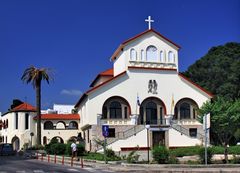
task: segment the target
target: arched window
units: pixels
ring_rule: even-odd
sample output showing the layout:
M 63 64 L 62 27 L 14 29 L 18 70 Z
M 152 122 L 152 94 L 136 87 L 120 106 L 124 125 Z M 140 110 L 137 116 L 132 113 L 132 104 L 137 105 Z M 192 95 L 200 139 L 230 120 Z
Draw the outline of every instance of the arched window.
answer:
M 50 121 L 46 121 L 44 124 L 44 129 L 53 129 L 53 123 Z
M 146 106 L 146 124 L 157 124 L 157 104 L 152 101 L 151 101 L 147 103 Z
M 114 96 L 109 98 L 104 102 L 102 109 L 102 119 L 112 119 L 110 118 L 117 119 L 128 119 L 130 114 L 131 114 L 131 109 L 129 103 L 123 98 L 118 96 Z
M 144 61 L 145 57 L 144 54 L 144 50 L 141 50 L 141 61 Z
M 183 119 L 190 119 L 191 118 L 190 105 L 190 104 L 185 102 L 181 104 L 180 107 L 180 118 Z
M 121 104 L 117 101 L 113 101 L 112 103 L 111 101 L 110 108 L 110 118 L 113 119 L 121 119 L 122 117 L 122 111 Z
M 43 138 L 43 145 L 46 145 L 47 143 L 47 137 L 45 135 Z
M 59 121 L 56 126 L 56 129 L 65 129 L 65 127 L 66 127 L 64 122 L 60 121 Z
M 164 55 L 163 51 L 160 51 L 160 62 L 164 62 Z
M 74 121 L 71 121 L 69 124 L 68 129 L 78 129 L 78 123 Z
M 44 129 L 53 129 L 53 123 L 50 121 L 46 121 L 44 124 Z
M 172 51 L 169 51 L 168 54 L 168 62 L 170 63 L 174 63 L 175 61 L 174 55 Z
M 146 50 L 146 57 L 147 61 L 153 62 L 157 62 L 157 58 L 158 60 L 157 55 L 157 48 L 156 47 L 151 45 L 152 46 L 148 46 Z
M 135 61 L 137 58 L 137 54 L 135 50 L 136 49 L 131 49 L 130 52 L 130 60 Z

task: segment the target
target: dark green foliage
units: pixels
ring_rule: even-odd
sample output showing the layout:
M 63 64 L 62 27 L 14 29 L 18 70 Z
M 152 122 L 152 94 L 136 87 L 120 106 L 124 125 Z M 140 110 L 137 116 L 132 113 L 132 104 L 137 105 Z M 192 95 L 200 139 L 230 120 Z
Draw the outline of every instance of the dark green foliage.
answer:
M 240 146 L 230 146 L 228 149 L 229 154 L 238 155 L 240 155 Z
M 169 150 L 170 156 L 181 157 L 185 156 L 189 156 L 198 155 L 200 150 L 203 147 L 197 146 L 192 146 L 194 147 L 189 147 L 179 148 L 171 149 Z M 220 146 L 212 146 L 211 149 L 212 154 L 224 154 L 224 147 Z M 229 154 L 240 155 L 240 146 L 231 146 L 229 147 L 228 148 Z
M 240 156 L 233 155 L 233 158 L 230 162 L 230 163 L 235 164 L 240 164 Z
M 85 157 L 84 155 L 84 159 L 96 160 L 103 161 L 104 161 L 104 155 L 100 153 L 88 153 Z
M 106 149 L 106 152 L 107 160 L 120 160 L 120 156 L 119 158 L 112 149 Z
M 59 143 L 55 143 L 55 144 L 50 145 L 50 154 L 63 155 L 65 152 L 66 148 L 66 144 Z
M 178 148 L 172 149 L 168 152 L 170 152 L 170 155 L 177 157 L 190 156 L 197 155 L 199 151 L 200 147 L 201 146 L 192 146 L 194 147 L 190 147 Z
M 213 154 L 223 154 L 224 152 L 224 148 L 221 146 L 213 146 L 212 148 L 211 146 Z
M 233 101 L 226 100 L 225 98 L 219 97 L 212 102 L 208 102 L 204 103 L 199 112 L 202 118 L 204 114 L 210 113 L 211 117 L 211 129 L 213 133 L 218 139 L 221 145 L 224 146 L 225 150 L 224 149 L 225 160 L 229 161 L 228 160 L 227 155 L 228 157 L 228 150 L 227 146 L 229 145 L 230 141 L 234 136 L 234 135 L 239 128 L 240 126 L 240 99 Z
M 183 74 L 188 77 L 195 82 L 215 95 L 224 97 L 227 99 L 235 99 L 240 97 L 240 84 L 239 86 L 240 80 L 240 43 L 228 43 L 223 46 L 219 46 L 211 48 L 206 55 L 197 61 L 186 70 Z
M 104 161 L 104 154 L 100 153 L 89 153 L 87 154 L 82 158 L 86 159 L 95 160 Z M 108 157 L 107 160 L 110 161 L 116 161 L 120 160 L 120 157 L 116 156 L 114 157 Z
M 154 160 L 158 162 L 157 163 L 161 164 L 166 163 L 168 162 L 169 158 L 169 150 L 164 146 L 157 146 L 153 148 L 152 153 Z
M 198 154 L 199 156 L 200 161 L 203 165 L 205 162 L 205 148 L 202 147 L 202 149 L 201 147 Z M 211 161 L 213 154 L 212 149 L 208 147 L 207 150 L 207 163 L 210 164 L 211 162 Z
M 83 156 L 85 152 L 85 146 L 82 144 L 77 144 L 77 155 L 79 156 Z
M 179 160 L 175 157 L 177 156 L 171 155 L 169 157 L 168 163 L 171 164 L 179 164 Z
M 116 156 L 114 151 L 111 149 L 106 149 L 106 156 L 109 158 L 115 157 Z
M 136 150 L 132 150 L 134 151 L 131 151 L 128 155 L 126 159 L 127 161 L 127 163 L 136 163 L 138 160 L 139 156 L 140 155 L 136 154 Z

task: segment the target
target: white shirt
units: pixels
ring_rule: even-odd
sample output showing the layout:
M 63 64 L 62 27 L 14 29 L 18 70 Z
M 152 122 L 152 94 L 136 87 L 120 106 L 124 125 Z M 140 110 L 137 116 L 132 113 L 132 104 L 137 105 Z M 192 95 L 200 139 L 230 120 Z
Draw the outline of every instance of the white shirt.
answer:
M 72 151 L 76 151 L 77 147 L 75 143 L 72 143 L 71 145 Z

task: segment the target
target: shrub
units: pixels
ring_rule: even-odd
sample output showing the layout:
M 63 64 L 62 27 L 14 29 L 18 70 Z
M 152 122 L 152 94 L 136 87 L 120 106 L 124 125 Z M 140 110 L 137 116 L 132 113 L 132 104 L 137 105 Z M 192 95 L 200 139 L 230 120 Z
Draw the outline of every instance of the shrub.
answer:
M 116 157 L 115 152 L 111 149 L 106 149 L 106 155 L 108 158 L 112 158 Z
M 224 152 L 224 147 L 220 146 L 213 146 L 212 148 L 211 146 L 212 153 L 215 154 L 223 154 Z
M 170 155 L 168 162 L 170 164 L 179 164 L 179 161 L 174 155 Z
M 132 151 L 131 151 L 128 155 L 126 159 L 127 161 L 127 163 L 136 163 L 138 161 L 139 157 L 139 156 L 140 155 L 136 154 L 136 150 Z
M 230 146 L 228 150 L 229 154 L 239 155 L 240 153 L 240 146 Z
M 170 155 L 174 155 L 176 157 L 190 156 L 194 155 L 198 155 L 200 147 L 201 146 L 192 146 L 194 147 L 190 147 L 178 148 L 172 149 L 168 152 L 170 152 Z
M 169 158 L 169 150 L 164 146 L 157 146 L 153 148 L 152 153 L 154 160 L 158 162 L 159 164 L 163 163 L 167 163 Z
M 200 161 L 203 165 L 205 162 L 205 148 L 202 147 L 202 149 L 201 147 L 198 154 L 199 156 Z M 212 149 L 208 147 L 207 150 L 207 163 L 211 163 L 211 161 L 213 154 Z
M 230 163 L 235 164 L 240 164 L 240 156 L 233 155 L 233 158 L 230 162 Z
M 58 143 L 54 143 L 56 144 L 51 144 L 50 147 L 50 154 L 54 154 L 61 155 L 65 153 L 66 148 L 66 144 Z

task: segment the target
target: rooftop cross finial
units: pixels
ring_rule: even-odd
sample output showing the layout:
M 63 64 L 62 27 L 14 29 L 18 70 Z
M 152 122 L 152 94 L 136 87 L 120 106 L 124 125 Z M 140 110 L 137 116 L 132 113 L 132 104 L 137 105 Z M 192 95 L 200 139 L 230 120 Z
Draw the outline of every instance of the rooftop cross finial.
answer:
M 154 22 L 154 20 L 151 20 L 151 16 L 148 16 L 148 19 L 145 19 L 145 22 L 148 22 L 148 28 L 150 31 L 151 27 L 151 22 Z

